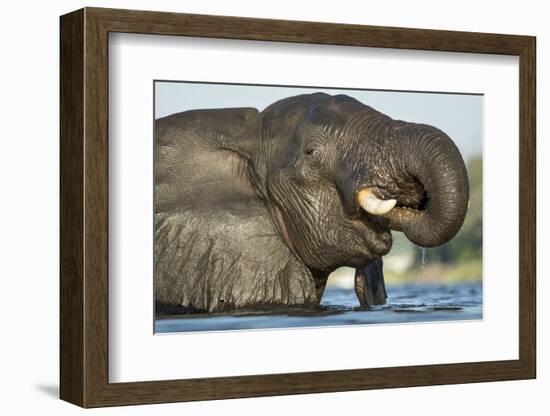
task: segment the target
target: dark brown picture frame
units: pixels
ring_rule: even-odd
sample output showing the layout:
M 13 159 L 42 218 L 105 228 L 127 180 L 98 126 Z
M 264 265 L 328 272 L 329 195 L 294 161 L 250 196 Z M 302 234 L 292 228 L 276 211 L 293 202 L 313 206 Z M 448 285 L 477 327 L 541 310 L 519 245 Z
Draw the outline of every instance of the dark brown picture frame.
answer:
M 524 36 L 305 22 L 91 8 L 85 8 L 63 16 L 60 20 L 60 133 L 61 137 L 60 198 L 60 395 L 63 400 L 85 407 L 89 407 L 344 391 L 368 389 L 525 379 L 536 378 L 536 303 L 535 274 L 536 232 L 535 65 L 536 41 L 534 37 Z M 515 360 L 281 374 L 125 383 L 109 383 L 108 376 L 108 45 L 109 32 L 115 32 L 268 41 L 511 55 L 519 56 L 520 181 L 519 234 L 519 359 Z

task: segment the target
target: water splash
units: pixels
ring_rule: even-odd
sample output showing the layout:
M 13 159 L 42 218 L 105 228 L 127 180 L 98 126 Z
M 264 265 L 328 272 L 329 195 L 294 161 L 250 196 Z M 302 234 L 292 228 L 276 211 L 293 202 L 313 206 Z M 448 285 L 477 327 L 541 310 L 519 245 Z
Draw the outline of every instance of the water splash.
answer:
M 420 272 L 422 275 L 424 280 L 428 278 L 427 274 L 427 270 L 425 266 L 427 261 L 427 248 L 418 246 L 420 250 L 421 254 L 421 259 Z
M 422 265 L 425 265 L 426 263 L 427 257 L 427 248 L 423 247 L 420 247 L 421 253 L 421 261 Z

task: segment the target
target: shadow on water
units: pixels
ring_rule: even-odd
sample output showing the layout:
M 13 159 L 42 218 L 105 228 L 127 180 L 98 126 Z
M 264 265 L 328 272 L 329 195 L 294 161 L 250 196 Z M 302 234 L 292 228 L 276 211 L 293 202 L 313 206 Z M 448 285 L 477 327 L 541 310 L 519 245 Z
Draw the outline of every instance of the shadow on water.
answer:
M 335 326 L 362 324 L 377 324 L 472 320 L 482 319 L 482 284 L 478 283 L 442 284 L 418 283 L 388 286 L 388 299 L 386 304 L 366 311 L 359 309 L 354 290 L 334 287 L 325 290 L 320 308 L 304 310 L 300 309 L 265 312 L 242 312 L 231 315 L 168 315 L 158 318 L 155 322 L 155 333 L 240 330 L 253 329 Z

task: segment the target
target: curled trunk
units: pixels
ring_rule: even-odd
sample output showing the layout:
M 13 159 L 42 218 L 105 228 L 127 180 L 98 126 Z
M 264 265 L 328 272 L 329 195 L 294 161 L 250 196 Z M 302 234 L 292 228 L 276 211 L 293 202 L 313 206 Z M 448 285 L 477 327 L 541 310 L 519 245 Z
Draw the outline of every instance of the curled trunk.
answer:
M 396 139 L 398 151 L 402 152 L 403 170 L 409 181 L 416 182 L 416 186 L 420 191 L 414 204 L 397 196 L 397 206 L 384 216 L 388 219 L 390 228 L 403 231 L 409 240 L 420 246 L 430 247 L 442 244 L 453 238 L 460 228 L 463 222 L 467 211 L 469 198 L 469 189 L 468 178 L 465 165 L 460 153 L 453 141 L 440 130 L 421 125 L 412 125 L 405 129 L 404 136 Z

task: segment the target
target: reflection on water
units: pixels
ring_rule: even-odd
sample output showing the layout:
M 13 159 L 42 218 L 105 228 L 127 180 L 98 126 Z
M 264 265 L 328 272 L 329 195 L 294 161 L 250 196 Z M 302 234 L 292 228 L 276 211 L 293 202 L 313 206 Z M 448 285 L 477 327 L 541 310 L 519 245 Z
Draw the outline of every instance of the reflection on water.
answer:
M 334 287 L 326 289 L 320 309 L 305 311 L 297 311 L 274 313 L 250 313 L 235 315 L 172 315 L 155 321 L 155 332 L 160 333 L 231 330 L 333 326 L 361 324 L 405 323 L 462 320 L 482 320 L 482 283 L 438 284 L 416 283 L 388 286 L 388 304 L 366 311 L 358 310 L 358 302 L 353 289 L 347 289 Z

